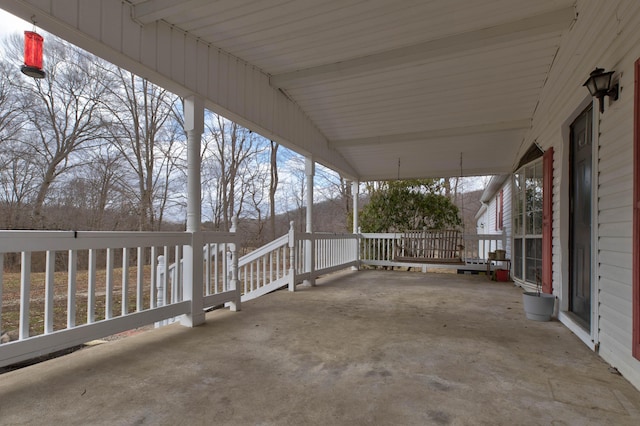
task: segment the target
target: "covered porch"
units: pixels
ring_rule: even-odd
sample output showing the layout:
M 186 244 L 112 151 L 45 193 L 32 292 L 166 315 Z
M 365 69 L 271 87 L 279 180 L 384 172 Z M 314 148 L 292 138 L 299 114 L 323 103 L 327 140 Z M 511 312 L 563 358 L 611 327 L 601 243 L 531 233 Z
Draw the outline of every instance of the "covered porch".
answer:
M 3 423 L 39 424 L 44 416 L 52 424 L 511 424 L 637 424 L 640 408 L 640 393 L 558 321 L 539 323 L 526 320 L 522 311 L 521 290 L 508 283 L 495 283 L 478 276 L 373 270 L 338 272 L 318 279 L 316 287 L 299 287 L 297 292 L 280 291 L 244 303 L 242 312 L 219 310 L 208 313 L 204 325 L 192 328 L 169 326 L 92 347 L 59 358 L 1 375 L 0 386 L 0 417 Z
M 38 423 L 43 415 L 69 423 L 569 423 L 570 424 L 638 424 L 638 393 L 609 367 L 611 364 L 640 390 L 640 7 L 633 1 L 593 2 L 588 0 L 395 2 L 324 1 L 311 8 L 305 2 L 247 1 L 241 8 L 236 1 L 102 0 L 90 3 L 81 1 L 0 0 L 1 7 L 184 98 L 184 132 L 187 134 L 186 233 L 158 233 L 158 235 L 61 231 L 47 234 L 0 232 L 0 252 L 20 256 L 17 339 L 0 345 L 0 365 L 178 316 L 189 329 L 175 326 L 103 345 L 3 376 L 0 382 L 0 420 Z M 356 195 L 359 181 L 509 174 L 531 167 L 537 203 L 525 204 L 526 186 L 519 193 L 523 205 L 503 206 L 521 219 L 539 213 L 529 229 L 503 238 L 514 247 L 519 234 L 522 252 L 514 255 L 542 272 L 532 280 L 557 297 L 557 323 L 528 323 L 520 309 L 520 290 L 481 278 L 363 271 L 313 285 L 317 277 L 365 263 L 382 265 L 396 260 L 396 236 L 353 234 L 323 236 L 312 226 L 315 165 L 320 163 L 353 182 Z M 237 235 L 201 231 L 201 136 L 206 108 L 305 156 L 307 229 L 279 238 L 251 258 L 237 259 Z M 608 69 L 618 89 L 595 98 L 583 87 L 586 77 Z M 44 278 L 32 287 L 32 252 L 46 272 Z M 66 324 L 55 325 L 56 302 L 66 301 Z M 281 286 L 294 290 L 302 280 L 312 287 L 253 299 Z M 65 268 L 69 275 L 63 289 L 56 287 L 55 273 Z M 204 313 L 221 305 L 242 311 Z M 35 304 L 42 314 L 33 322 L 30 313 Z M 531 160 L 528 150 L 540 151 L 542 158 Z M 42 291 L 37 303 L 31 301 L 32 290 Z M 78 312 L 76 300 L 86 304 L 86 312 Z M 78 278 L 77 270 L 87 265 L 87 275 Z M 484 309 L 482 299 L 498 296 Z M 363 239 L 378 241 L 368 250 Z

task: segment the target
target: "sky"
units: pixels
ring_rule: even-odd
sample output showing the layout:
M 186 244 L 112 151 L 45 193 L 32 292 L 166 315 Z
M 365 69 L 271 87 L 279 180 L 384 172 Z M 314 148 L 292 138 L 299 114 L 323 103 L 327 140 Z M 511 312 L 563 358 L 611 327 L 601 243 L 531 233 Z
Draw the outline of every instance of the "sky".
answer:
M 16 32 L 20 33 L 26 30 L 30 30 L 33 28 L 32 24 L 22 20 L 7 12 L 0 8 L 0 38 L 5 36 Z

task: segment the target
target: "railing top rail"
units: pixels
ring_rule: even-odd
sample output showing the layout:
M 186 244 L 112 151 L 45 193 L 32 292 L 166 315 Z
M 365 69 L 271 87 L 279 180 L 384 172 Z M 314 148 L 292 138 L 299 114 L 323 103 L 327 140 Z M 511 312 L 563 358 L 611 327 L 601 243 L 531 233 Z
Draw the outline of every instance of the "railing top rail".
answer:
M 155 237 L 154 236 L 166 237 L 187 235 L 189 234 L 181 231 L 85 231 L 63 230 L 0 230 L 0 239 L 5 238 L 38 238 L 42 237 L 73 238 L 89 238 L 112 237 L 147 236 Z
M 314 233 L 314 239 L 318 240 L 345 239 L 355 239 L 357 238 L 357 234 L 350 234 L 344 233 L 346 234 L 332 233 Z
M 237 242 L 236 239 L 237 238 L 236 233 L 230 232 L 203 231 L 202 234 L 204 243 L 230 243 Z
M 398 232 L 396 233 L 362 233 L 359 235 L 365 238 L 398 238 L 402 237 L 403 233 Z
M 355 240 L 358 238 L 358 234 L 354 234 L 322 233 L 308 233 L 296 233 L 296 240 L 309 240 L 313 241 L 330 240 Z
M 190 244 L 191 240 L 191 234 L 182 232 L 119 232 L 97 231 L 0 231 L 0 253 L 31 251 L 99 249 L 114 248 L 129 248 L 133 247 Z
M 7 230 L 0 232 L 0 253 L 6 253 L 26 251 L 44 251 L 53 250 L 57 251 L 70 250 L 120 248 L 129 248 L 147 246 L 180 245 L 186 245 L 191 243 L 192 233 L 184 232 L 148 232 L 126 231 L 58 231 Z M 217 232 L 207 231 L 202 233 L 203 243 L 236 243 L 236 234 L 231 232 Z

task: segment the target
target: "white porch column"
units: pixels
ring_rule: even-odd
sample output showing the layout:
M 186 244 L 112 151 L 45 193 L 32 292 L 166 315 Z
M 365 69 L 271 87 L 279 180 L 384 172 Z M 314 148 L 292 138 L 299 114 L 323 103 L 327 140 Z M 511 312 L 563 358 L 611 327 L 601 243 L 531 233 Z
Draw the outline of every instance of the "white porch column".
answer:
M 312 157 L 305 157 L 305 170 L 307 187 L 306 206 L 306 231 L 310 236 L 313 232 L 313 195 L 314 185 L 315 163 Z M 315 242 L 311 238 L 305 245 L 305 272 L 309 272 L 311 274 L 310 279 L 305 281 L 305 282 L 315 287 L 315 279 L 314 275 L 315 265 Z
M 353 217 L 353 221 L 352 234 L 359 234 L 359 208 L 358 204 L 359 194 L 359 181 L 352 181 L 351 184 L 352 199 Z M 360 251 L 359 236 L 355 248 L 356 253 L 356 257 L 358 264 L 352 267 L 352 270 L 359 270 L 360 262 Z
M 351 184 L 353 211 L 353 229 L 352 233 L 358 233 L 359 221 L 358 201 L 359 195 L 359 181 L 352 181 Z
M 184 269 L 183 276 L 183 296 L 185 300 L 191 300 L 191 313 L 181 318 L 181 324 L 192 327 L 204 323 L 205 319 L 203 308 L 203 284 L 202 251 L 203 243 L 200 231 L 201 221 L 201 137 L 204 130 L 204 103 L 201 97 L 189 96 L 184 99 L 184 126 L 187 136 L 187 217 L 186 232 L 192 233 L 192 244 L 184 247 L 183 254 Z

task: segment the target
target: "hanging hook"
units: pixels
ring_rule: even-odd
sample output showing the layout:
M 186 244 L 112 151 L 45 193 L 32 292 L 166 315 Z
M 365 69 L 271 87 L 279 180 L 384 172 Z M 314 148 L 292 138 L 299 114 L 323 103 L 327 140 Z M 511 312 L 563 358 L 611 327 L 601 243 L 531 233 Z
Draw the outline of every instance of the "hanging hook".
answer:
M 36 26 L 37 22 L 36 20 L 36 16 L 35 14 L 31 16 L 31 20 L 33 25 L 33 32 L 36 32 Z

